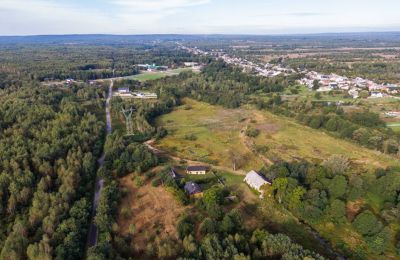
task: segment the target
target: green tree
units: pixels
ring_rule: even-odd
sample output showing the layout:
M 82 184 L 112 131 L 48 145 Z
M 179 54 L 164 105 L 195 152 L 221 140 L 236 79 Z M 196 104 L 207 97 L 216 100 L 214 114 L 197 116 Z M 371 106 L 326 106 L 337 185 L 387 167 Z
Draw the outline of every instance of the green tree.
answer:
M 284 196 L 286 192 L 286 190 L 288 183 L 288 179 L 286 178 L 276 178 L 273 183 L 272 186 L 273 190 L 274 190 L 276 195 L 275 195 L 278 200 L 278 201 L 281 205 Z
M 381 230 L 382 230 L 383 225 L 375 216 L 375 215 L 368 210 L 366 210 L 359 214 L 354 220 L 352 224 L 356 231 L 365 236 L 372 236 L 376 234 Z

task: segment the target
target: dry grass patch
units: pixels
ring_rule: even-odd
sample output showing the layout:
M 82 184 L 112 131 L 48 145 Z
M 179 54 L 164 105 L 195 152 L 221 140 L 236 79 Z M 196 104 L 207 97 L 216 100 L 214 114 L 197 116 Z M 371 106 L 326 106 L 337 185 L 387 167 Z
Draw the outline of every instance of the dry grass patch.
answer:
M 162 187 L 154 187 L 149 184 L 137 188 L 132 179 L 132 175 L 128 175 L 120 180 L 121 187 L 127 191 L 126 195 L 122 198 L 117 219 L 121 235 L 130 235 L 130 227 L 133 223 L 135 227 L 135 231 L 133 235 L 133 243 L 137 250 L 145 250 L 148 243 L 156 237 L 162 239 L 177 239 L 176 224 L 178 219 L 185 210 L 185 207 L 181 206 L 171 194 Z

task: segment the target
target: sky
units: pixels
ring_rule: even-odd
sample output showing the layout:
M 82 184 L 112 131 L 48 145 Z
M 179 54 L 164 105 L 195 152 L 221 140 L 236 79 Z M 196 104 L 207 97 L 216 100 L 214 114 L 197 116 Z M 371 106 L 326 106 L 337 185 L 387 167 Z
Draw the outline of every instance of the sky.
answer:
M 87 34 L 257 34 L 291 34 L 345 32 L 387 31 L 400 31 L 400 0 L 394 0 L 0 0 L 0 35 Z

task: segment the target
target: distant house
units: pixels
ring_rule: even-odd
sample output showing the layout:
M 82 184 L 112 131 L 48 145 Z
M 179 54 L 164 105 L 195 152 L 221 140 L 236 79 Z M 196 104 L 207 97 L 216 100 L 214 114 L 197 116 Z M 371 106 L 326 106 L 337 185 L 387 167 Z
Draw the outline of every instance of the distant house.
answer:
M 197 184 L 193 182 L 187 182 L 184 187 L 185 191 L 191 196 L 202 193 L 201 187 Z
M 69 79 L 66 79 L 66 83 L 68 84 L 72 84 L 74 81 L 75 80 L 71 78 L 67 78 Z
M 125 87 L 121 88 L 118 88 L 118 93 L 123 94 L 129 93 L 130 92 L 129 88 Z
M 194 62 L 184 62 L 184 65 L 187 67 L 193 67 L 198 65 L 198 63 Z
M 264 185 L 271 185 L 271 182 L 266 180 L 266 179 L 259 174 L 253 170 L 249 172 L 248 172 L 244 180 L 249 186 L 260 192 L 262 191 L 261 188 Z
M 384 96 L 382 92 L 371 92 L 370 98 L 383 98 Z
M 203 166 L 191 166 L 187 167 L 187 174 L 202 175 L 206 174 L 207 170 L 207 167 Z

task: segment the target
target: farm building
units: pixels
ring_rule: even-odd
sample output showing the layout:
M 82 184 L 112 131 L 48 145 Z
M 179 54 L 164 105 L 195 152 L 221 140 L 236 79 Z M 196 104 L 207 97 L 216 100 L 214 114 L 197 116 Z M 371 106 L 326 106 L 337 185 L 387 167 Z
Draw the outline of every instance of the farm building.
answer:
M 202 166 L 191 166 L 187 167 L 187 174 L 202 175 L 206 174 L 207 168 L 208 167 Z
M 268 181 L 259 174 L 253 170 L 248 173 L 247 174 L 244 180 L 249 186 L 255 189 L 260 192 L 261 192 L 261 187 L 266 184 L 271 185 L 271 182 Z
M 202 193 L 201 187 L 197 184 L 193 182 L 187 182 L 184 187 L 185 190 L 190 196 Z

